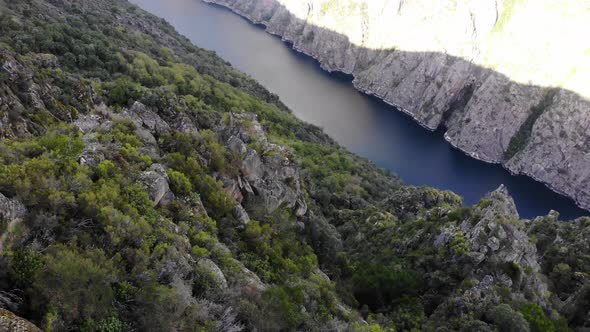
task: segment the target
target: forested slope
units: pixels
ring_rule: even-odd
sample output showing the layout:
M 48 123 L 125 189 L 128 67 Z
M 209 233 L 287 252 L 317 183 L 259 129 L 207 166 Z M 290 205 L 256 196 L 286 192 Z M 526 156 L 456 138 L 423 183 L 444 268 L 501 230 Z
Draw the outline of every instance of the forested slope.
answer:
M 554 214 L 531 221 L 519 220 L 514 203 L 502 187 L 471 208 L 464 208 L 458 195 L 429 188 L 414 188 L 341 148 L 318 129 L 296 119 L 272 94 L 213 54 L 193 46 L 166 23 L 121 0 L 34 0 L 0 3 L 0 306 L 49 331 L 288 331 L 460 330 L 471 331 L 500 330 L 567 331 L 570 327 L 588 327 L 590 250 L 586 241 L 590 227 L 589 218 L 558 224 Z M 0 326 L 14 326 L 22 322 L 2 309 Z

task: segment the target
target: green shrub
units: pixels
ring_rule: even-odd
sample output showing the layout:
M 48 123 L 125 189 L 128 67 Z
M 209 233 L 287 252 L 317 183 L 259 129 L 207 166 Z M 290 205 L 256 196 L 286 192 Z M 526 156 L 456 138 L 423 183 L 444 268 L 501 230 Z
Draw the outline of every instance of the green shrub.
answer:
M 530 327 L 530 332 L 555 332 L 556 330 L 554 324 L 550 319 L 546 317 L 542 309 L 539 305 L 532 303 L 527 303 L 521 307 L 519 311 L 528 322 Z
M 39 253 L 30 249 L 25 248 L 9 252 L 9 276 L 18 288 L 25 290 L 32 286 L 36 273 L 40 270 L 43 265 L 43 256 Z
M 283 322 L 283 329 L 290 330 L 296 330 L 300 325 L 304 323 L 306 316 L 302 310 L 304 298 L 304 293 L 300 287 L 279 286 L 275 286 L 268 289 L 263 296 L 265 307 L 264 311 L 269 315 L 275 316 Z
M 368 304 L 372 309 L 376 310 L 388 306 L 395 300 L 406 297 L 412 297 L 418 295 L 421 291 L 422 286 L 419 275 L 413 271 L 404 269 L 394 265 L 381 264 L 376 262 L 362 261 L 354 270 L 352 280 L 354 284 L 354 292 L 356 297 L 359 302 Z
M 116 279 L 118 273 L 112 260 L 107 259 L 102 250 L 94 249 L 81 252 L 69 248 L 63 245 L 56 245 L 49 248 L 49 252 L 45 257 L 45 266 L 35 274 L 33 286 L 35 291 L 30 293 L 34 303 L 42 304 L 46 303 L 49 307 L 54 309 L 59 319 L 69 325 L 76 321 L 94 320 L 99 321 L 108 317 L 113 308 L 114 294 L 112 284 Z
M 508 304 L 501 304 L 491 309 L 488 313 L 489 318 L 501 331 L 512 332 L 523 332 L 530 331 L 529 323 L 525 319 L 522 314 L 518 312 L 513 310 Z
M 183 173 L 173 170 L 169 170 L 167 171 L 172 191 L 178 195 L 189 195 L 192 191 L 192 185 L 189 179 Z

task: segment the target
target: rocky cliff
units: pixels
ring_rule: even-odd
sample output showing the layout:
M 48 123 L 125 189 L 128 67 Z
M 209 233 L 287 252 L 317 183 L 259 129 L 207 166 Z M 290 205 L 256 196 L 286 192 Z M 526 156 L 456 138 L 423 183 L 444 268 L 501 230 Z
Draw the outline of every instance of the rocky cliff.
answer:
M 317 59 L 325 70 L 346 72 L 354 76 L 354 85 L 360 90 L 379 97 L 411 116 L 428 129 L 446 128 L 445 137 L 449 143 L 475 158 L 494 163 L 500 163 L 514 173 L 527 175 L 576 200 L 581 207 L 590 208 L 590 160 L 588 156 L 590 116 L 590 49 L 582 42 L 590 16 L 590 6 L 585 1 L 572 1 L 564 5 L 549 1 L 518 0 L 444 1 L 362 0 L 204 0 L 225 6 L 255 22 L 264 24 L 268 31 L 292 43 L 294 48 Z

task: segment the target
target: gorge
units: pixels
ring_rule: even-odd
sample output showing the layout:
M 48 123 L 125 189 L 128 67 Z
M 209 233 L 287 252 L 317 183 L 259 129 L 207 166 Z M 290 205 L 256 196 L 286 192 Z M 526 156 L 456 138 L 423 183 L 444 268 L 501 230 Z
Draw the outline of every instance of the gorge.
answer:
M 513 173 L 527 175 L 572 198 L 582 207 L 590 208 L 590 160 L 588 156 L 590 109 L 589 73 L 590 48 L 579 42 L 587 30 L 590 7 L 585 1 L 574 1 L 562 6 L 549 1 L 500 0 L 443 2 L 433 5 L 428 1 L 381 0 L 377 1 L 343 0 L 294 1 L 290 0 L 207 0 L 227 7 L 254 22 L 265 25 L 268 31 L 294 43 L 293 48 L 317 58 L 323 69 L 353 74 L 355 87 L 395 105 L 428 129 L 446 128 L 445 139 L 474 158 L 493 163 L 500 163 Z M 545 22 L 556 22 L 548 27 Z
M 570 202 L 529 178 L 511 176 L 499 166 L 471 159 L 445 142 L 442 130 L 429 132 L 401 112 L 352 88 L 350 76 L 326 73 L 310 58 L 285 47 L 283 42 L 222 7 L 195 0 L 135 0 L 159 17 L 126 0 L 0 0 L 0 331 L 46 332 L 321 331 L 346 332 L 458 331 L 581 332 L 590 329 L 590 219 Z M 458 188 L 462 195 L 426 185 Z
M 537 182 L 521 176 L 512 176 L 499 166 L 482 163 L 466 157 L 444 142 L 443 130 L 428 132 L 389 105 L 355 92 L 350 83 L 350 78 L 345 75 L 326 75 L 313 60 L 290 50 L 279 39 L 263 34 L 261 30 L 221 8 L 190 0 L 176 0 L 163 3 L 152 0 L 135 0 L 137 4 L 167 19 L 180 31 L 197 44 L 215 51 L 239 69 L 249 74 L 279 95 L 298 117 L 323 128 L 327 133 L 352 151 L 370 159 L 397 174 L 407 183 L 417 185 L 426 185 L 452 190 L 463 196 L 466 204 L 473 204 L 488 192 L 504 183 L 516 201 L 519 212 L 524 217 L 532 217 L 546 213 L 551 209 L 559 211 L 564 219 L 587 215 L 586 211 L 578 208 L 570 201 L 553 192 Z

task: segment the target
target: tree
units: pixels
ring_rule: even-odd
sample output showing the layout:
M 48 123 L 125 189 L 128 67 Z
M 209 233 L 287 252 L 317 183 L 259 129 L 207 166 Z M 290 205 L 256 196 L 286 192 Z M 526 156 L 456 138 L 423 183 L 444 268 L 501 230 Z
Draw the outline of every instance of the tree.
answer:
M 528 303 L 521 307 L 519 311 L 528 322 L 530 327 L 530 332 L 554 332 L 556 331 L 555 327 L 553 323 L 550 319 L 546 317 L 542 309 L 539 305 L 532 303 Z
M 189 179 L 183 173 L 173 170 L 168 170 L 167 172 L 173 192 L 179 195 L 187 195 L 191 193 L 192 189 L 192 185 Z
M 46 308 L 48 314 L 57 315 L 58 319 L 67 326 L 71 326 L 75 322 L 82 322 L 88 320 L 99 321 L 108 317 L 113 310 L 114 293 L 111 286 L 116 281 L 118 272 L 111 260 L 107 258 L 101 249 L 92 249 L 81 251 L 76 248 L 72 249 L 64 245 L 55 245 L 48 248 L 48 253 L 45 257 L 45 266 L 37 272 L 31 294 L 32 302 L 36 304 L 37 309 Z
M 521 313 L 515 311 L 507 304 L 501 304 L 491 309 L 491 310 L 488 314 L 490 320 L 498 327 L 500 331 L 511 332 L 526 332 L 530 331 L 529 323 L 525 319 Z

